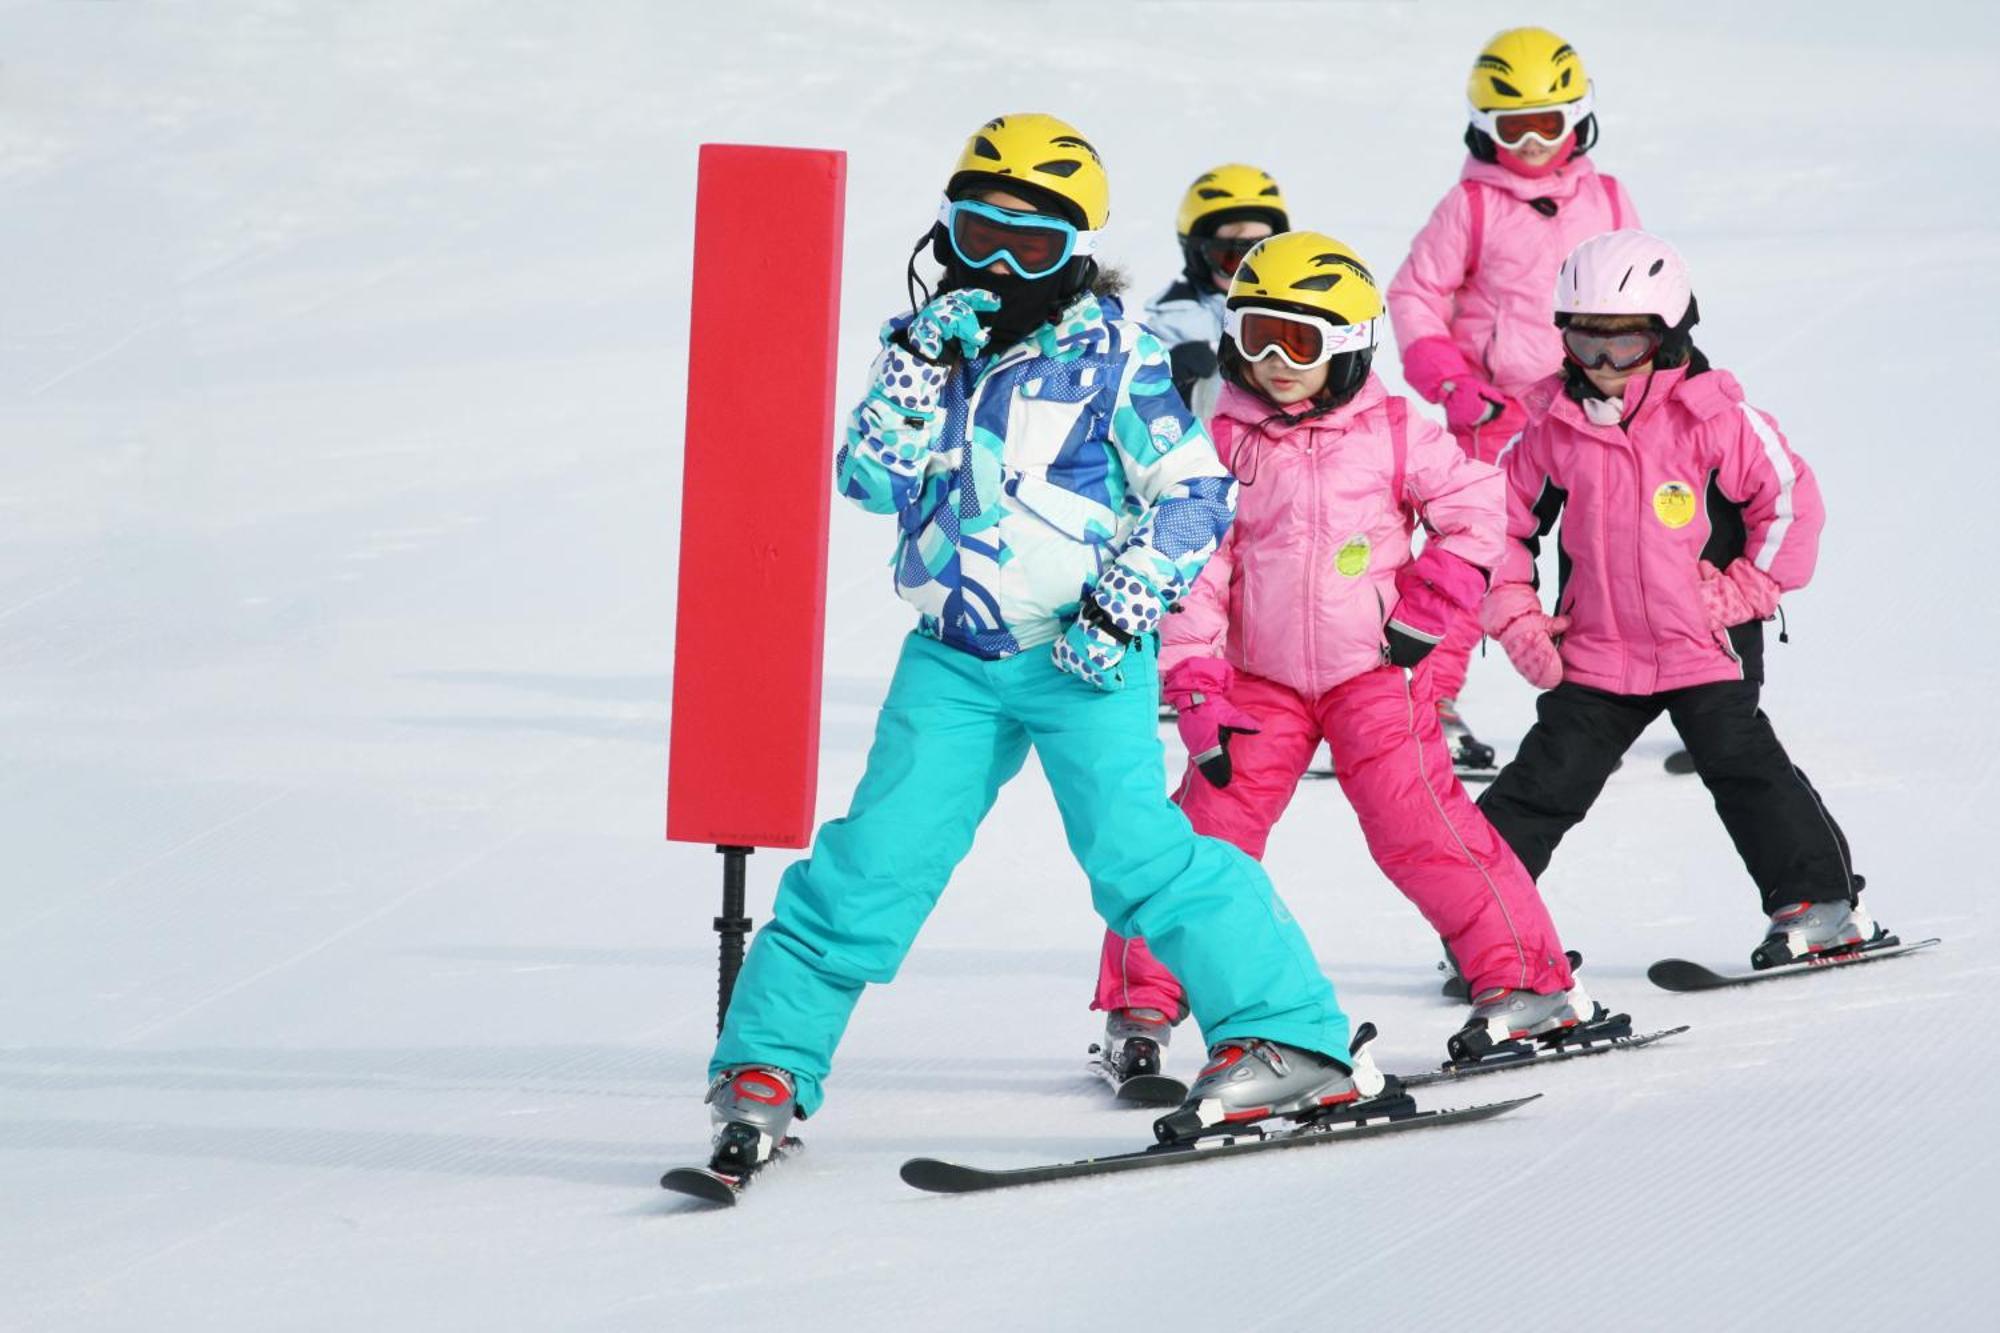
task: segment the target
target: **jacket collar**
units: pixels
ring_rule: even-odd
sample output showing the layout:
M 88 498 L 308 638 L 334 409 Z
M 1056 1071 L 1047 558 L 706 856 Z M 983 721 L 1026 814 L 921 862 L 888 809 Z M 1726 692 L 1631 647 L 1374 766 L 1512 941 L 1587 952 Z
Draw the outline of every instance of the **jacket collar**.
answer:
M 1598 174 L 1589 157 L 1574 157 L 1561 168 L 1547 176 L 1531 178 L 1518 175 L 1499 163 L 1486 163 L 1468 155 L 1461 172 L 1461 179 L 1477 182 L 1525 201 L 1548 197 L 1560 204 L 1572 198 L 1584 184 Z
M 1628 416 L 1623 429 L 1616 425 L 1601 426 L 1591 422 L 1581 406 L 1564 392 L 1562 371 L 1535 384 L 1523 397 L 1523 405 L 1531 419 L 1550 416 L 1603 440 L 1622 440 L 1630 429 L 1650 421 L 1671 402 L 1701 422 L 1733 410 L 1744 397 L 1736 378 L 1725 370 L 1711 370 L 1689 379 L 1686 366 L 1653 371 L 1636 414 Z
M 1275 439 L 1287 436 L 1302 428 L 1337 433 L 1344 432 L 1359 415 L 1385 402 L 1387 394 L 1379 378 L 1371 372 L 1355 396 L 1331 411 L 1303 422 L 1296 420 L 1312 410 L 1312 403 L 1304 402 L 1280 408 L 1230 382 L 1225 382 L 1219 395 L 1215 415 L 1227 418 L 1243 427 L 1261 427 L 1264 434 Z
M 1106 312 L 1096 296 L 1087 291 L 1078 296 L 1055 320 L 1044 323 L 1025 338 L 999 352 L 986 368 L 984 374 L 1037 357 L 1068 359 L 1089 355 L 1104 355 L 1113 350 L 1114 333 Z

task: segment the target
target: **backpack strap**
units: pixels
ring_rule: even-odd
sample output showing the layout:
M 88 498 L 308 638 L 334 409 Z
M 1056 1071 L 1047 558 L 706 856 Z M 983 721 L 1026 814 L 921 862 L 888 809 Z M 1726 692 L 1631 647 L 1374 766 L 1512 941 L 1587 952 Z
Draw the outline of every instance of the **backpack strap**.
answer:
M 1464 276 L 1468 282 L 1477 270 L 1482 249 L 1485 226 L 1485 207 L 1484 190 L 1473 180 L 1467 179 L 1460 182 L 1465 193 L 1469 212 L 1469 233 Z
M 1624 219 L 1620 198 L 1621 192 L 1614 177 L 1600 172 L 1598 178 L 1603 188 L 1612 218 L 1612 230 L 1624 230 Z
M 1407 456 L 1408 402 L 1400 396 L 1390 396 L 1386 403 L 1390 429 L 1393 462 L 1392 479 L 1392 502 L 1405 515 L 1406 523 L 1413 523 L 1414 517 L 1411 507 L 1405 499 Z

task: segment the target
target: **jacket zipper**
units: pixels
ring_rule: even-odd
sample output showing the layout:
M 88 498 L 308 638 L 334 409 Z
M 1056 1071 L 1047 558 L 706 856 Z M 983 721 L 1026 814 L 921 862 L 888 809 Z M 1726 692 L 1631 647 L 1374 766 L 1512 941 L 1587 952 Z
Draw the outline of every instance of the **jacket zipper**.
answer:
M 1317 579 L 1319 562 L 1322 557 L 1320 516 L 1319 469 L 1316 459 L 1316 440 L 1313 426 L 1307 425 L 1306 447 L 1309 496 L 1311 547 L 1307 568 L 1307 600 L 1303 611 L 1306 629 L 1305 638 L 1307 669 L 1306 679 L 1310 686 L 1316 686 L 1319 678 L 1317 658 Z

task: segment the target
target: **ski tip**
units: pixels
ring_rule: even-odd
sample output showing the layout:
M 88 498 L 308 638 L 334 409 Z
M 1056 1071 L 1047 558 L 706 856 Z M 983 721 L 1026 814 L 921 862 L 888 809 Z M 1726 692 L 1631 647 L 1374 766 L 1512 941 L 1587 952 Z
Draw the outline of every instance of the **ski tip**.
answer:
M 740 1186 L 732 1185 L 707 1169 L 689 1167 L 670 1170 L 661 1177 L 662 1189 L 715 1206 L 727 1207 L 734 1206 L 740 1193 Z
M 963 1193 L 977 1189 L 987 1173 L 953 1163 L 926 1157 L 907 1159 L 899 1169 L 899 1174 L 904 1183 L 914 1188 L 930 1193 Z
M 1671 958 L 1654 962 L 1647 970 L 1647 978 L 1653 984 L 1668 991 L 1681 991 L 1711 987 L 1720 983 L 1721 979 L 1712 969 L 1690 960 Z

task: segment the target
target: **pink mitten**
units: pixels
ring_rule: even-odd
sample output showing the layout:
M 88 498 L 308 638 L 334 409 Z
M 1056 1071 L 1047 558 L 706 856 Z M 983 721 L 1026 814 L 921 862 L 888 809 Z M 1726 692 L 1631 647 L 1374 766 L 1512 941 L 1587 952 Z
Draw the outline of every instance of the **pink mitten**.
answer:
M 1477 373 L 1462 352 L 1448 337 L 1435 335 L 1418 339 L 1402 350 L 1401 366 L 1405 382 L 1426 400 L 1435 403 L 1443 399 L 1442 386 L 1445 380 L 1464 381 L 1478 378 Z
M 1229 702 L 1225 694 L 1233 682 L 1233 668 L 1223 659 L 1202 657 L 1186 659 L 1169 670 L 1163 684 L 1164 695 L 1177 711 L 1177 725 L 1186 750 L 1204 777 L 1215 787 L 1227 786 L 1234 773 L 1227 746 L 1232 734 L 1259 732 L 1256 720 Z
M 1448 426 L 1455 432 L 1468 431 L 1500 415 L 1507 407 L 1506 397 L 1484 380 L 1469 376 L 1455 379 L 1443 398 Z
M 1775 613 L 1782 591 L 1777 583 L 1747 559 L 1739 558 L 1730 563 L 1726 570 L 1717 570 L 1708 560 L 1699 562 L 1699 593 L 1712 630 L 1721 644 L 1727 645 L 1727 628 L 1757 620 L 1769 619 Z
M 1484 630 L 1498 640 L 1519 674 L 1538 689 L 1551 689 L 1563 679 L 1562 659 L 1554 641 L 1570 627 L 1569 616 L 1551 617 L 1542 612 L 1535 589 L 1524 583 L 1508 583 L 1494 587 L 1483 604 L 1481 619 Z
M 1398 595 L 1397 605 L 1385 628 L 1391 648 L 1391 664 L 1412 668 L 1438 643 L 1442 641 L 1459 615 L 1476 613 L 1487 581 L 1483 571 L 1462 558 L 1431 544 L 1421 554 L 1398 571 L 1395 582 Z

